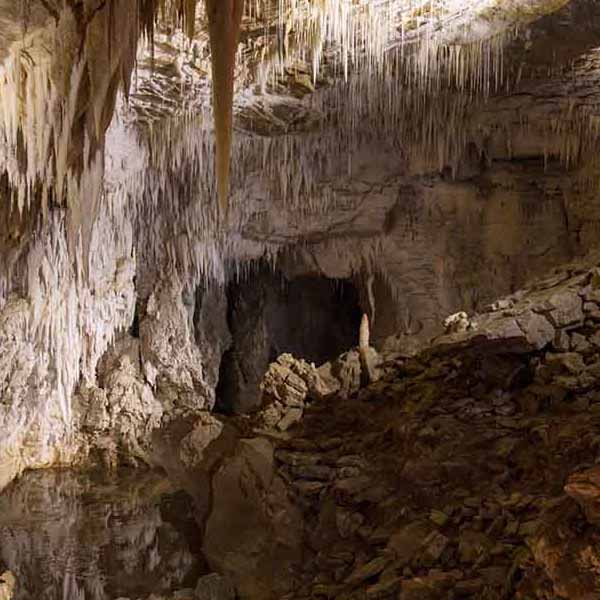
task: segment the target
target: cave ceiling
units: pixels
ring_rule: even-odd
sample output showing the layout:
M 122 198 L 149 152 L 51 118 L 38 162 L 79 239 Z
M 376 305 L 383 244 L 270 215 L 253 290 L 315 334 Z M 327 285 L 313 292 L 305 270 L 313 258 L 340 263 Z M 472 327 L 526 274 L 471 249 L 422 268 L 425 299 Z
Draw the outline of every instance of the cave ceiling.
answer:
M 403 175 L 451 169 L 456 174 L 470 151 L 489 161 L 514 157 L 555 157 L 588 173 L 595 171 L 594 159 L 597 136 L 600 29 L 600 6 L 594 0 L 426 0 L 320 1 L 296 0 L 251 1 L 244 6 L 235 71 L 234 139 L 231 151 L 233 201 L 237 212 L 255 196 L 290 209 L 330 204 L 336 181 L 375 143 L 393 153 Z M 100 188 L 99 173 L 107 184 L 125 188 L 147 205 L 169 200 L 181 216 L 192 202 L 204 204 L 202 227 L 218 218 L 213 207 L 215 195 L 210 29 L 204 2 L 69 0 L 0 1 L 0 43 L 2 114 L 0 125 L 5 142 L 0 158 L 21 209 L 34 195 L 45 214 L 53 204 L 70 206 L 74 223 L 81 222 L 80 189 Z M 82 184 L 81 171 L 93 174 Z

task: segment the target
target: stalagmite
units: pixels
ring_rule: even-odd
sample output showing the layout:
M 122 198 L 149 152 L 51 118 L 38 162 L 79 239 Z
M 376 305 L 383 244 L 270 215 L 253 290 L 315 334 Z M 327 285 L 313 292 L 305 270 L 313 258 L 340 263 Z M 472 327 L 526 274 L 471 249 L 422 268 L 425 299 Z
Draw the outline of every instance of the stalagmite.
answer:
M 373 375 L 371 371 L 371 366 L 369 362 L 370 338 L 370 331 L 369 320 L 366 312 L 362 317 L 359 332 L 359 356 L 361 368 L 360 378 L 361 386 L 365 386 L 369 384 L 373 381 Z
M 216 143 L 216 166 L 217 190 L 222 216 L 226 214 L 229 190 L 230 170 L 230 157 L 232 141 L 234 77 L 235 61 L 239 39 L 244 0 L 206 0 L 206 7 L 209 26 L 213 80 L 213 109 Z

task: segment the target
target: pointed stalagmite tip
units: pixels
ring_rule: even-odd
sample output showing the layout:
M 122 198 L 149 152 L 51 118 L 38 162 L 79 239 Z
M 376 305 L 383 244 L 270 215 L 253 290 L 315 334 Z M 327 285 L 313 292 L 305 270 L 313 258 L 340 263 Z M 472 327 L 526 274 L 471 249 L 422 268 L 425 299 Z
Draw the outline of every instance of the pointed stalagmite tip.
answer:
M 370 344 L 370 329 L 368 315 L 364 313 L 361 321 L 359 333 L 359 348 L 364 349 L 368 348 Z
M 230 181 L 230 162 L 232 141 L 235 62 L 239 40 L 244 0 L 206 0 L 206 7 L 209 29 L 211 52 L 213 87 L 213 109 L 216 149 L 216 170 L 217 190 L 221 215 L 225 216 L 227 212 Z

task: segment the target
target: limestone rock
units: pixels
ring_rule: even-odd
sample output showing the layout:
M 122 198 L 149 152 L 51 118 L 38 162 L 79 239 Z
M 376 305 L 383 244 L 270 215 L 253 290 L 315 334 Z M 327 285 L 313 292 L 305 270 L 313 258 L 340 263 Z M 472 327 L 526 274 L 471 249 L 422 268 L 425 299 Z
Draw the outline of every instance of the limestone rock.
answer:
M 570 476 L 564 488 L 566 493 L 577 501 L 583 509 L 587 518 L 591 523 L 596 525 L 600 524 L 600 467 L 595 467 L 579 473 L 576 473 Z
M 212 408 L 214 401 L 214 389 L 206 383 L 203 368 L 203 358 L 195 342 L 183 298 L 183 285 L 176 277 L 158 283 L 147 303 L 146 314 L 140 323 L 140 347 L 143 364 L 149 363 L 145 370 L 155 370 L 156 394 L 170 416 L 179 413 L 194 412 Z
M 196 586 L 194 599 L 199 600 L 235 600 L 235 589 L 232 584 L 227 578 L 215 573 L 211 573 L 200 578 Z
M 284 354 L 278 358 L 276 362 L 271 364 L 264 378 L 261 388 L 267 397 L 279 402 L 283 405 L 302 408 L 308 393 L 308 386 L 304 379 L 300 373 L 304 374 L 308 371 L 304 366 L 304 361 L 298 361 L 288 354 Z
M 223 287 L 216 285 L 200 286 L 196 293 L 193 318 L 194 340 L 202 357 L 203 373 L 204 382 L 211 388 L 216 388 L 219 378 L 219 372 L 223 354 L 230 348 L 232 341 L 227 321 L 227 300 L 226 291 Z
M 555 338 L 555 330 L 551 323 L 543 316 L 532 311 L 528 311 L 518 316 L 517 323 L 525 332 L 527 340 L 532 347 L 539 350 L 543 348 Z
M 466 312 L 460 311 L 449 316 L 444 319 L 443 324 L 447 334 L 458 333 L 464 332 L 471 328 L 471 323 Z
M 550 320 L 555 327 L 560 328 L 575 325 L 583 322 L 583 312 L 582 301 L 578 294 L 576 289 L 565 288 L 561 290 L 554 292 L 545 300 L 544 307 L 548 312 L 548 316 Z
M 201 464 L 204 457 L 204 451 L 210 444 L 220 436 L 223 430 L 223 423 L 219 420 L 208 413 L 202 413 L 198 418 L 192 431 L 186 436 L 181 441 L 179 453 L 180 459 L 185 468 L 192 469 Z
M 16 579 L 14 575 L 10 571 L 6 571 L 0 575 L 0 600 L 12 600 L 15 592 L 16 584 Z
M 75 409 L 84 431 L 91 435 L 91 442 L 101 453 L 104 462 L 111 464 L 116 460 L 116 456 L 110 456 L 118 451 L 126 461 L 135 461 L 150 462 L 150 435 L 153 430 L 161 426 L 163 414 L 163 407 L 156 399 L 152 390 L 144 381 L 138 366 L 133 363 L 130 355 L 126 353 L 111 361 L 109 371 L 102 374 L 103 388 L 88 385 L 81 388 L 76 396 Z

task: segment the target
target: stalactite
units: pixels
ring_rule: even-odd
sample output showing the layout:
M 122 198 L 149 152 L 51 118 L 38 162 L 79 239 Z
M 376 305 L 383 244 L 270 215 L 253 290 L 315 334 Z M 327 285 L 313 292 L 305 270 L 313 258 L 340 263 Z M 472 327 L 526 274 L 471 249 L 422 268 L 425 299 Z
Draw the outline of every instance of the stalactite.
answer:
M 216 142 L 216 174 L 218 198 L 223 216 L 226 214 L 229 194 L 230 164 L 233 123 L 233 103 L 235 64 L 244 4 L 243 0 L 206 0 L 206 7 L 209 26 L 213 80 L 213 112 Z

